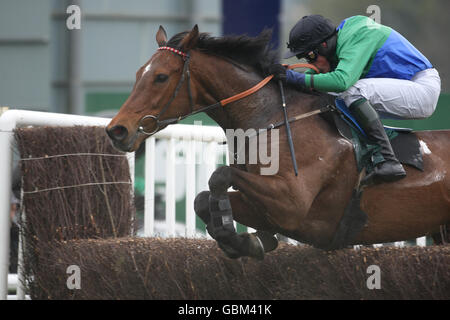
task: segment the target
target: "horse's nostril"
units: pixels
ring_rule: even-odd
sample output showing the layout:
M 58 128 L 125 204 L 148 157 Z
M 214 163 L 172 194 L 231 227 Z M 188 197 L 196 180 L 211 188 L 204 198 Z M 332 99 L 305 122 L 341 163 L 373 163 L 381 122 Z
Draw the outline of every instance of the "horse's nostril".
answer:
M 124 140 L 128 135 L 128 130 L 123 126 L 117 125 L 106 131 L 108 135 L 112 140 L 120 141 Z

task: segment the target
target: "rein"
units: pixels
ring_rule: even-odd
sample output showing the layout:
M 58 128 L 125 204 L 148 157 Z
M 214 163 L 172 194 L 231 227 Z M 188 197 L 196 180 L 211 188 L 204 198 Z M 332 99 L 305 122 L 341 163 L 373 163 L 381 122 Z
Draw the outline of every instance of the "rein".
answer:
M 183 72 L 172 96 L 157 116 L 153 115 L 147 115 L 141 118 L 138 125 L 138 132 L 147 135 L 152 135 L 158 131 L 161 126 L 165 126 L 176 123 L 192 115 L 219 107 L 225 107 L 226 105 L 244 98 L 256 92 L 265 86 L 274 76 L 270 75 L 254 86 L 247 90 L 228 98 L 219 101 L 213 104 L 206 106 L 194 111 L 193 108 L 193 101 L 190 83 L 190 73 L 189 69 L 190 55 L 179 50 L 169 47 L 163 46 L 158 48 L 158 50 L 166 50 L 181 56 L 184 61 Z M 178 94 L 181 87 L 185 80 L 187 79 L 188 92 L 190 108 L 190 112 L 186 115 L 179 116 L 179 117 L 162 120 L 159 120 L 162 115 L 166 112 L 171 104 Z M 309 116 L 330 110 L 322 108 L 321 109 L 289 119 L 289 122 L 299 120 Z M 320 73 L 318 69 L 313 65 L 300 63 L 287 66 L 288 69 L 303 68 L 308 68 L 312 69 L 318 73 Z M 155 122 L 155 129 L 151 132 L 145 131 L 143 123 L 146 120 L 151 120 Z M 264 130 L 272 129 L 283 125 L 285 121 L 276 124 L 272 124 Z

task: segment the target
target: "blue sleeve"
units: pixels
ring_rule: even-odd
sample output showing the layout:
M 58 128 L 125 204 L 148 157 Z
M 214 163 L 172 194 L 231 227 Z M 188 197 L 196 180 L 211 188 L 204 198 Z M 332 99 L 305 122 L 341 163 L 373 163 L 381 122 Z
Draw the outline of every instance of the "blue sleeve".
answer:
M 286 77 L 287 77 L 286 80 L 287 83 L 294 86 L 298 88 L 301 88 L 305 86 L 305 74 L 303 73 L 296 72 L 292 70 L 287 70 Z

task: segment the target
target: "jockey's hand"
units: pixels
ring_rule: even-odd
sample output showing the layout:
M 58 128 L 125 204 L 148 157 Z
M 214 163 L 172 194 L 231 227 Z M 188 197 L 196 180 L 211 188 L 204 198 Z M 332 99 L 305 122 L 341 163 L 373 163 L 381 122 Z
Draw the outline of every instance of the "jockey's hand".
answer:
M 273 79 L 277 81 L 280 80 L 284 83 L 282 84 L 286 84 L 287 75 L 287 71 L 286 67 L 281 64 L 273 64 L 269 66 L 267 70 L 267 75 L 273 75 L 274 77 Z

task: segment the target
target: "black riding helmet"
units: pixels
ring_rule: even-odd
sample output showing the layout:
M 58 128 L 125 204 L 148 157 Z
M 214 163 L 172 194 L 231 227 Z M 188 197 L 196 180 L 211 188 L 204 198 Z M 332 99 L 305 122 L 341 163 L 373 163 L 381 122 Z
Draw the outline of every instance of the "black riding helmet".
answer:
M 336 28 L 331 21 L 320 15 L 308 15 L 310 16 L 305 16 L 297 22 L 295 26 L 291 29 L 287 46 L 290 50 L 284 56 L 285 59 L 295 56 L 302 57 L 307 55 L 311 51 L 317 48 L 322 42 L 326 41 L 336 34 Z

